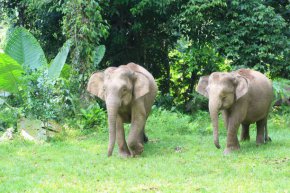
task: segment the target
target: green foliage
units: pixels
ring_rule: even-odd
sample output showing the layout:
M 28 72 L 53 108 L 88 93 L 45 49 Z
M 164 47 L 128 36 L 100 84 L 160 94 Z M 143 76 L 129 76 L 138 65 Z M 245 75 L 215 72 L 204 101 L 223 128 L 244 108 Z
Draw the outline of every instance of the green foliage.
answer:
M 22 26 L 29 30 L 36 38 L 40 43 L 45 52 L 47 57 L 49 60 L 57 54 L 57 50 L 61 47 L 65 40 L 61 28 L 61 24 L 62 18 L 61 7 L 64 1 L 56 0 L 52 0 L 46 1 L 42 0 L 38 1 L 32 0 L 1 0 L 0 7 L 0 19 L 2 15 L 3 20 L 10 24 L 11 27 L 18 26 Z
M 276 14 L 273 8 L 265 4 L 272 4 L 261 0 L 239 1 L 241 0 L 229 1 L 224 1 L 220 0 L 208 1 L 190 0 L 187 5 L 183 7 L 184 11 L 180 15 L 176 22 L 180 22 L 180 26 L 181 32 L 199 45 L 209 44 L 216 48 L 218 53 L 225 56 L 228 60 L 232 61 L 232 65 L 239 68 L 244 67 L 253 68 L 265 72 L 271 67 L 271 76 L 275 77 L 280 74 L 284 77 L 288 77 L 289 73 L 289 55 L 290 51 L 289 36 L 289 22 L 287 23 L 280 14 Z
M 278 99 L 285 98 L 289 98 L 290 96 L 290 80 L 281 78 L 279 78 L 274 80 L 273 81 L 273 87 L 275 95 L 275 98 Z
M 74 70 L 73 73 L 73 84 L 78 85 L 78 87 L 74 89 L 84 91 L 84 89 L 90 74 L 96 70 L 94 64 L 94 60 L 98 57 L 96 54 L 96 47 L 100 44 L 100 40 L 108 36 L 108 26 L 103 19 L 101 14 L 102 10 L 98 0 L 89 0 L 85 1 L 73 0 L 71 1 L 67 1 L 63 4 L 62 8 L 62 12 L 64 15 L 62 23 L 63 32 L 67 38 L 72 40 L 72 48 L 71 52 L 72 64 Z M 100 53 L 104 51 L 103 47 L 100 48 Z
M 145 0 L 135 1 L 131 0 L 127 1 L 121 1 L 115 0 L 109 2 L 109 6 L 104 7 L 104 17 L 111 26 L 109 30 L 110 34 L 105 43 L 107 50 L 105 58 L 106 64 L 103 64 L 103 67 L 112 66 L 117 66 L 131 62 L 137 63 L 143 66 L 151 72 L 155 78 L 161 79 L 164 81 L 160 81 L 160 89 L 163 94 L 169 93 L 170 69 L 168 55 L 170 48 L 173 47 L 179 35 L 174 28 L 177 26 L 172 23 L 175 16 L 179 14 L 183 1 L 165 0 L 160 1 L 150 0 Z
M 17 109 L 8 107 L 4 104 L 0 104 L 0 109 L 1 107 L 0 114 L 0 131 L 3 131 L 10 127 L 15 127 L 18 116 L 18 112 Z
M 20 27 L 13 30 L 13 31 L 11 35 L 10 35 L 5 48 L 5 53 L 12 57 L 15 60 L 21 65 L 22 65 L 25 70 L 34 70 L 38 69 L 43 66 L 47 65 L 47 62 L 43 51 L 39 43 L 38 42 L 31 33 L 30 33 L 24 28 Z
M 199 0 L 188 0 L 182 7 L 182 12 L 175 21 L 177 23 L 182 34 L 186 35 L 196 44 L 200 46 L 204 46 L 206 44 L 211 44 L 214 39 L 219 36 L 216 30 L 218 26 L 216 21 L 222 20 L 224 13 L 225 8 L 226 10 L 227 4 L 225 0 L 207 0 L 203 1 Z
M 23 67 L 14 60 L 14 59 L 7 55 L 6 54 L 0 53 L 0 90 L 9 92 L 14 93 L 18 92 L 18 85 L 20 78 L 24 72 Z
M 157 102 L 157 106 L 164 106 L 168 109 L 176 109 L 191 112 L 201 109 L 206 109 L 206 101 L 196 93 L 194 88 L 200 76 L 205 75 L 217 70 L 223 71 L 234 70 L 242 67 L 255 69 L 263 72 L 272 79 L 277 77 L 290 78 L 289 58 L 290 54 L 289 31 L 289 2 L 285 0 L 281 1 L 267 0 L 251 0 L 247 1 L 235 0 L 230 1 L 220 0 L 182 0 L 178 1 L 174 0 L 113 0 L 109 1 L 97 0 L 76 0 L 68 1 L 52 0 L 46 1 L 24 0 L 2 0 L 0 4 L 0 16 L 4 22 L 12 26 L 24 26 L 38 39 L 46 54 L 49 61 L 54 57 L 66 38 L 71 40 L 71 49 L 69 65 L 65 65 L 60 77 L 65 77 L 66 81 L 64 81 L 66 104 L 71 105 L 72 113 L 76 116 L 80 114 L 79 109 L 73 107 L 69 98 L 73 99 L 74 103 L 81 103 L 86 94 L 85 89 L 89 75 L 94 71 L 110 66 L 117 66 L 131 62 L 138 63 L 148 69 L 158 81 L 160 91 Z M 26 49 L 34 53 L 30 48 L 17 45 L 22 49 Z
M 100 45 L 100 47 L 99 45 L 93 53 L 93 63 L 95 68 L 98 69 L 99 69 L 99 65 L 103 58 L 105 54 L 106 48 L 104 45 Z
M 72 72 L 72 68 L 71 65 L 66 64 L 65 63 L 61 72 L 60 77 L 65 79 L 68 80 L 69 79 Z
M 56 80 L 60 75 L 63 68 L 69 52 L 70 46 L 70 41 L 67 41 L 63 46 L 57 55 L 53 60 L 49 68 L 48 69 L 48 77 L 52 80 Z
M 101 129 L 101 130 L 106 126 L 107 120 L 107 116 L 105 111 L 100 107 L 98 103 L 94 103 L 86 108 L 87 109 L 80 109 L 81 115 L 80 119 L 77 120 L 79 121 L 78 125 L 81 129 L 85 129 L 85 130 L 94 128 Z
M 232 60 L 234 65 L 254 68 L 262 72 L 267 72 L 267 65 L 269 65 L 271 69 L 271 74 L 275 77 L 279 74 L 287 75 L 283 72 L 287 72 L 289 74 L 290 70 L 289 65 L 287 65 L 286 59 L 290 48 L 289 39 L 284 32 L 287 31 L 287 24 L 283 18 L 278 14 L 276 14 L 273 8 L 264 5 L 262 0 L 240 1 L 236 0 L 231 2 L 227 7 L 225 19 L 218 21 L 217 44 L 219 52 L 224 54 L 227 58 Z
M 173 101 L 175 105 L 180 106 L 187 111 L 194 111 L 194 107 L 204 100 L 195 93 L 195 85 L 201 75 L 207 75 L 215 71 L 229 71 L 231 68 L 224 58 L 219 55 L 211 46 L 205 45 L 201 47 L 193 42 L 193 41 L 182 38 L 177 43 L 176 48 L 171 50 L 169 53 L 170 64 L 171 80 L 171 87 L 170 92 L 174 99 Z
M 42 121 L 46 124 L 50 120 L 54 119 L 55 120 L 59 120 L 61 117 L 61 113 L 64 107 L 63 100 L 63 94 L 61 89 L 61 85 L 57 84 L 56 86 L 54 83 L 56 81 L 52 81 L 49 77 L 45 69 L 30 74 L 26 74 L 22 79 L 22 82 L 25 87 L 21 91 L 19 96 L 24 103 L 21 106 L 22 112 L 24 116 L 38 119 Z
M 57 119 L 60 114 L 60 111 L 64 110 L 63 97 L 64 95 L 60 89 L 62 85 L 60 84 L 55 84 L 60 75 L 62 69 L 66 60 L 70 46 L 70 42 L 66 42 L 63 47 L 53 61 L 50 67 L 48 68 L 44 54 L 36 39 L 28 31 L 23 28 L 16 28 L 9 38 L 5 50 L 11 56 L 18 60 L 18 63 L 4 54 L 0 55 L 1 64 L 0 69 L 1 73 L 0 80 L 0 85 L 4 85 L 1 89 L 12 92 L 13 91 L 18 91 L 15 96 L 16 101 L 12 101 L 13 104 L 21 109 L 24 116 L 38 118 L 46 124 L 50 119 Z M 26 70 L 25 74 L 22 70 L 22 66 Z M 34 55 L 31 50 L 35 53 Z

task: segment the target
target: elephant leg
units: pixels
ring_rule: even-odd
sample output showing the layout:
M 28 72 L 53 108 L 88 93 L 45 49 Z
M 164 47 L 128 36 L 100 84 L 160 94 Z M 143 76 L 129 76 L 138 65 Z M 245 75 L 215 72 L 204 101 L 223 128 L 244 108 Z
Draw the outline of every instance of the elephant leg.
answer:
M 144 143 L 147 143 L 149 141 L 148 137 L 145 132 L 145 128 L 143 128 L 143 139 Z
M 272 141 L 270 137 L 269 135 L 268 137 L 268 130 L 267 126 L 267 122 L 266 120 L 265 129 L 265 142 Z
M 132 115 L 131 129 L 128 138 L 128 145 L 132 156 L 139 155 L 143 152 L 144 148 L 144 136 L 145 136 L 143 128 L 145 127 L 145 122 L 146 120 L 144 115 L 145 115 L 145 113 L 137 112 L 136 114 L 136 111 L 134 115 Z
M 125 134 L 124 129 L 123 122 L 120 116 L 117 116 L 116 124 L 117 132 L 116 130 L 117 141 L 119 149 L 119 154 L 123 157 L 127 157 L 131 155 L 126 142 L 125 138 Z
M 227 133 L 227 145 L 225 151 L 224 149 L 224 154 L 228 154 L 232 152 L 234 150 L 239 150 L 240 148 L 240 147 L 237 135 L 238 129 L 240 124 L 238 123 L 231 123 L 230 119 L 229 122 Z
M 265 118 L 261 120 L 256 122 L 257 130 L 256 140 L 256 144 L 259 145 L 263 144 L 265 141 L 264 136 L 265 138 L 265 128 L 267 120 L 266 118 Z
M 241 141 L 245 141 L 250 140 L 249 129 L 249 124 L 242 124 L 242 129 L 241 133 L 240 138 Z
M 227 111 L 225 110 L 222 111 L 222 116 L 224 121 L 224 125 L 226 129 L 227 131 L 228 129 L 228 118 L 229 116 Z

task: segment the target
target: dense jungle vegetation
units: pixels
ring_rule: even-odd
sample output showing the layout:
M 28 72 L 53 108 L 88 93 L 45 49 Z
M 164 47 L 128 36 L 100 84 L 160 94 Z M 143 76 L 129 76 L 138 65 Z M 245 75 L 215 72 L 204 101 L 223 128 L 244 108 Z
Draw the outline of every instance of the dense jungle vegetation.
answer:
M 0 142 L 0 192 L 289 192 L 290 159 L 289 155 L 290 77 L 290 0 L 282 0 L 110 0 L 0 0 L 0 132 L 1 136 L 9 128 L 13 128 L 14 140 Z M 200 77 L 216 71 L 232 71 L 241 68 L 249 68 L 262 72 L 273 81 L 275 97 L 273 104 L 280 99 L 279 105 L 271 109 L 269 125 L 269 133 L 273 140 L 270 144 L 257 148 L 254 144 L 255 132 L 251 132 L 251 141 L 242 143 L 243 150 L 228 157 L 223 157 L 221 151 L 216 150 L 212 143 L 212 129 L 208 113 L 208 100 L 196 92 L 195 88 Z M 150 140 L 141 156 L 135 159 L 120 159 L 115 152 L 113 158 L 108 159 L 105 155 L 108 137 L 106 108 L 104 102 L 90 95 L 86 90 L 88 79 L 93 72 L 112 66 L 117 66 L 133 62 L 146 68 L 156 79 L 159 89 L 147 127 Z M 23 124 L 31 125 L 32 131 L 42 127 L 53 135 L 42 138 L 44 143 L 25 142 L 19 134 Z M 221 140 L 224 145 L 226 133 L 221 124 Z M 22 120 L 29 119 L 29 124 Z

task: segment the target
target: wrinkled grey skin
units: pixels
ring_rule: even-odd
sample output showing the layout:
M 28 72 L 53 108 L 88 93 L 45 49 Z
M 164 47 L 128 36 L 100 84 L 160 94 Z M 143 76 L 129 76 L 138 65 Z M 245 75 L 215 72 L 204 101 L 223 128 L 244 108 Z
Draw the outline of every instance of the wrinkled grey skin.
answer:
M 119 147 L 119 154 L 124 157 L 139 155 L 143 152 L 144 144 L 148 139 L 145 134 L 144 127 L 157 93 L 157 85 L 152 75 L 144 68 L 134 63 L 130 63 L 128 64 L 117 67 L 110 67 L 103 71 L 94 73 L 89 80 L 87 90 L 94 95 L 105 101 L 108 113 L 109 137 L 108 156 L 111 156 L 112 154 L 116 139 Z M 128 138 L 128 147 L 125 138 L 123 123 L 131 123 L 131 129 Z
M 241 140 L 250 140 L 249 131 L 249 125 L 256 122 L 257 128 L 256 144 L 259 145 L 270 139 L 267 130 L 267 119 L 272 100 L 273 100 L 273 90 L 271 81 L 265 76 L 259 72 L 247 69 L 240 69 L 240 70 L 228 73 L 226 72 L 215 72 L 208 76 L 204 76 L 200 78 L 197 88 L 198 92 L 209 99 L 209 107 L 210 115 L 213 127 L 214 143 L 217 148 L 220 148 L 218 133 L 218 113 L 221 109 L 223 115 L 224 123 L 227 130 L 227 145 L 224 154 L 227 154 L 234 150 L 238 150 L 240 147 L 237 135 L 238 129 L 241 123 L 242 125 Z

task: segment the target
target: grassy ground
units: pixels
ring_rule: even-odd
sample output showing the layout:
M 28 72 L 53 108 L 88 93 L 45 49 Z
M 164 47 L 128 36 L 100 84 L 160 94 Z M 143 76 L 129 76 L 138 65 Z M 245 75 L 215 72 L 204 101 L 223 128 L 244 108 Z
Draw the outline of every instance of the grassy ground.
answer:
M 251 141 L 241 143 L 241 150 L 228 156 L 223 156 L 223 150 L 217 150 L 213 144 L 211 125 L 207 113 L 200 113 L 193 117 L 165 111 L 156 110 L 151 116 L 147 125 L 147 131 L 150 141 L 145 147 L 143 154 L 137 158 L 124 159 L 119 157 L 116 148 L 113 157 L 106 158 L 107 144 L 107 133 L 101 132 L 92 132 L 85 135 L 73 130 L 67 130 L 66 135 L 44 144 L 36 144 L 23 141 L 19 138 L 9 142 L 0 143 L 0 192 L 109 192 L 244 192 L 290 192 L 290 186 L 290 125 L 289 116 L 276 114 L 272 115 L 269 125 L 269 130 L 272 142 L 259 147 L 255 146 L 255 128 L 251 128 Z M 222 146 L 225 147 L 225 132 L 221 121 L 221 131 L 220 138 Z

